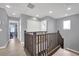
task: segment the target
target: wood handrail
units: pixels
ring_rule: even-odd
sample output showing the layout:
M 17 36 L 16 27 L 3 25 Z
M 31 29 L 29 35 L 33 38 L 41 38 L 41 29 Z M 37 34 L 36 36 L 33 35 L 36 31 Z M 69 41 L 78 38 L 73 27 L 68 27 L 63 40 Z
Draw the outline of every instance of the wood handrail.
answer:
M 48 51 L 48 56 L 50 56 L 54 54 L 60 47 L 60 45 L 57 46 L 57 47 L 53 49 L 49 52 Z

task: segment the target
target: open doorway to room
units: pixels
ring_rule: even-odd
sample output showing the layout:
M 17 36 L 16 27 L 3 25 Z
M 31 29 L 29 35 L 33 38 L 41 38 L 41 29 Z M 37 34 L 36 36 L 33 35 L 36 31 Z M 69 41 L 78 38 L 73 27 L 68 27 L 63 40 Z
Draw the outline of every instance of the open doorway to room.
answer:
M 19 39 L 19 27 L 18 24 L 19 26 L 18 21 L 9 21 L 9 39 Z
M 17 23 L 10 23 L 9 26 L 9 31 L 10 29 L 9 35 L 10 33 L 10 39 L 17 38 Z

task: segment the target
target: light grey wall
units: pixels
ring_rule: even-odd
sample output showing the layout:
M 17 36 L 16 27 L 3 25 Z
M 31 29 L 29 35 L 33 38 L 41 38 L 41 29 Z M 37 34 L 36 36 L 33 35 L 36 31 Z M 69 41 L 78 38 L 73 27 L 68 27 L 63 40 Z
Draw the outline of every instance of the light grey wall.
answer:
M 27 20 L 29 17 L 27 15 L 21 14 L 20 20 L 21 28 L 20 27 L 21 31 L 20 29 L 21 35 L 21 37 L 20 38 L 23 43 L 24 39 L 24 31 L 26 30 L 27 26 Z
M 29 19 L 27 21 L 27 30 L 26 28 L 27 32 L 32 32 L 41 31 L 41 22 L 37 20 Z
M 21 24 L 21 40 L 23 43 L 24 39 L 24 32 L 26 29 L 27 32 L 40 31 L 40 21 L 33 21 L 32 16 L 24 15 L 26 14 L 21 14 L 20 20 Z M 27 23 L 29 20 L 29 24 Z
M 74 15 L 63 18 L 57 20 L 57 26 L 60 31 L 61 34 L 64 39 L 64 46 L 65 48 L 69 48 L 79 51 L 79 14 L 75 15 Z M 71 20 L 71 29 L 69 30 L 63 30 L 63 20 Z
M 47 20 L 44 20 L 40 21 L 40 30 L 43 31 L 47 31 Z
M 2 30 L 0 33 L 0 47 L 5 46 L 7 44 L 9 36 L 8 38 L 8 23 L 9 23 L 6 11 L 4 10 L 6 9 L 0 8 L 0 20 L 2 23 L 1 25 L 0 23 L 0 27 Z
M 53 33 L 57 32 L 57 20 L 53 18 L 49 17 L 44 18 L 47 20 L 47 29 L 48 33 Z

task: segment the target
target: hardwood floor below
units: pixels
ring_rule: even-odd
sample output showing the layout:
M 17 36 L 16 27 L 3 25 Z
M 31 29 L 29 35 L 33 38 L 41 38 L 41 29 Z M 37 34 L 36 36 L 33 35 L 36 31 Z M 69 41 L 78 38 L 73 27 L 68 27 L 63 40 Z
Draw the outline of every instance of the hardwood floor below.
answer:
M 19 40 L 17 39 L 10 39 L 7 47 L 3 49 L 0 49 L 0 56 L 26 56 L 26 55 L 22 46 Z

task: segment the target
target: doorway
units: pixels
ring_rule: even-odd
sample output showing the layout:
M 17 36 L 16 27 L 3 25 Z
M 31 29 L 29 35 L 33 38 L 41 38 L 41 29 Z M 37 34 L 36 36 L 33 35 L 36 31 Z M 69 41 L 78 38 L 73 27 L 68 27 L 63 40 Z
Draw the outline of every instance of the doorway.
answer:
M 10 35 L 9 34 L 10 39 L 17 38 L 17 23 L 9 23 L 9 33 Z

